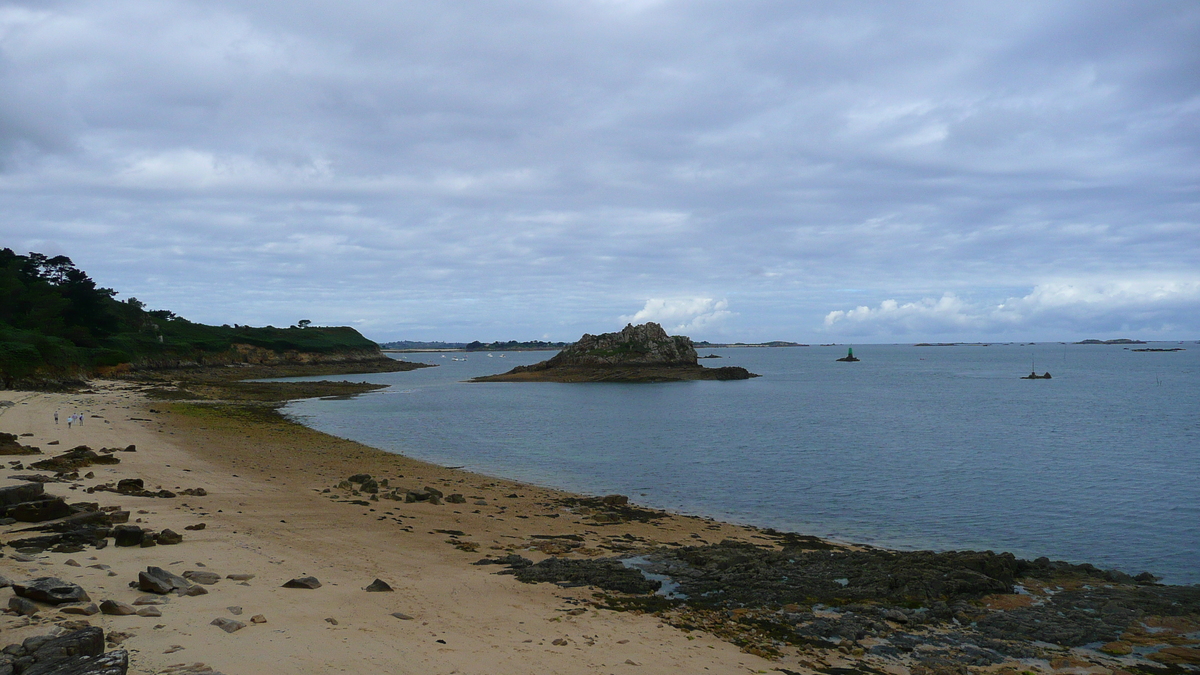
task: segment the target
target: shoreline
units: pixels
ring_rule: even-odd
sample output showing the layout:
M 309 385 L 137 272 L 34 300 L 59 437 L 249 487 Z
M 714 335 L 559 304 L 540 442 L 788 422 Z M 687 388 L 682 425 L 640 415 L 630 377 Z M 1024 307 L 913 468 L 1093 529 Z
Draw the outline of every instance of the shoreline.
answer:
M 96 615 L 91 624 L 134 635 L 126 639 L 135 672 L 157 672 L 181 661 L 205 663 L 224 672 L 245 672 L 248 661 L 264 672 L 326 672 L 334 668 L 363 670 L 401 661 L 408 664 L 402 672 L 633 672 L 634 665 L 667 672 L 738 671 L 830 672 L 829 668 L 889 666 L 866 649 L 831 643 L 779 648 L 750 622 L 731 630 L 670 607 L 642 612 L 617 611 L 592 588 L 524 583 L 471 564 L 484 556 L 520 555 L 534 562 L 555 558 L 587 560 L 661 549 L 717 545 L 723 540 L 779 548 L 770 530 L 630 506 L 654 516 L 605 524 L 595 509 L 567 507 L 563 503 L 595 498 L 423 462 L 313 430 L 265 408 L 227 403 L 148 400 L 142 383 L 100 382 L 90 393 L 1 392 L 0 397 L 20 400 L 0 413 L 0 431 L 34 434 L 20 441 L 40 446 L 47 457 L 84 442 L 95 448 L 136 443 L 139 452 L 121 456 L 121 465 L 92 468 L 97 479 L 74 482 L 85 487 L 129 476 L 173 488 L 204 487 L 208 496 L 150 500 L 107 493 L 71 494 L 62 483 L 48 483 L 46 491 L 130 509 L 145 526 L 185 532 L 182 545 L 41 555 L 30 563 L 14 564 L 9 547 L 0 561 L 0 574 L 16 579 L 49 573 L 80 581 L 97 602 L 106 595 L 129 602 L 139 594 L 124 585 L 149 564 L 179 572 L 195 561 L 221 573 L 256 573 L 248 589 L 223 580 L 204 597 L 175 599 L 157 619 Z M 336 487 L 355 473 L 368 473 L 406 492 L 434 487 L 445 495 L 463 494 L 465 503 L 402 503 Z M 102 415 L 68 434 L 51 422 L 51 411 L 74 400 Z M 228 635 L 207 623 L 235 605 L 268 621 Z M 23 620 L 0 616 L 7 642 L 46 631 L 52 619 L 18 626 Z M 312 573 L 326 585 L 312 592 L 277 588 L 286 579 Z M 1119 660 L 1062 649 L 1062 656 L 1112 668 Z M 397 588 L 395 593 L 365 594 L 361 589 L 377 577 Z M 118 574 L 112 579 L 89 567 L 96 557 Z M 863 549 L 842 543 L 820 542 L 838 549 Z M 207 523 L 204 531 L 183 531 L 199 522 Z M 0 528 L 6 542 L 16 527 Z M 391 611 L 413 616 L 414 620 L 396 619 Z M 69 557 L 86 567 L 63 566 Z M 15 484 L 4 474 L 0 486 Z

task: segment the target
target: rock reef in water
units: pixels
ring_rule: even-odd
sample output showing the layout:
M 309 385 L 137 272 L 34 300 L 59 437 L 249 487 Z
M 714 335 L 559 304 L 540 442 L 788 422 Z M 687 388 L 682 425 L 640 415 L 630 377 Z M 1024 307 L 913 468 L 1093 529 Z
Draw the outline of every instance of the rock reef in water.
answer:
M 534 381 L 561 382 L 658 382 L 692 380 L 740 380 L 758 376 L 740 367 L 705 368 L 699 365 L 697 353 L 690 338 L 683 336 L 669 336 L 660 325 L 652 322 L 636 326 L 629 324 L 620 332 L 595 335 L 586 334 L 550 359 L 530 366 L 519 366 L 506 373 L 476 378 L 474 382 L 511 382 Z

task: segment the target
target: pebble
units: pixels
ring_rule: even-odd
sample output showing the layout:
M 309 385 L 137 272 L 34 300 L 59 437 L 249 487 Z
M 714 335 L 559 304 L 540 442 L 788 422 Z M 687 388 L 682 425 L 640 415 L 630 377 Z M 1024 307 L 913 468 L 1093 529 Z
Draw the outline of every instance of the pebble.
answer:
M 146 606 L 136 611 L 136 614 L 143 617 L 161 617 L 162 615 L 161 611 L 155 606 Z
M 309 576 L 291 579 L 281 587 L 288 588 L 312 589 L 321 588 L 321 583 L 314 577 Z
M 81 564 L 73 559 L 67 559 L 63 564 L 68 566 L 77 567 L 81 567 Z
M 243 608 L 239 606 L 230 606 L 225 609 L 235 616 L 240 616 L 243 612 Z
M 414 620 L 414 617 L 401 612 L 394 612 L 390 615 L 398 619 L 405 620 Z
M 253 616 L 250 620 L 252 623 L 259 624 L 266 623 L 267 621 L 264 615 L 258 614 Z
M 335 618 L 329 617 L 324 620 L 332 625 L 337 626 L 338 622 Z
M 237 581 L 247 581 L 255 578 L 255 574 L 249 574 L 239 573 L 237 574 L 229 574 L 224 578 Z

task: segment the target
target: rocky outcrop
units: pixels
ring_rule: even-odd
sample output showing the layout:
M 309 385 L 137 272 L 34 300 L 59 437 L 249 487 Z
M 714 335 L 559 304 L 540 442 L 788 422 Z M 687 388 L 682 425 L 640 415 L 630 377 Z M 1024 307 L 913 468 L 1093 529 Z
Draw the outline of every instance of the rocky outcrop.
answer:
M 550 359 L 530 366 L 519 366 L 504 374 L 475 378 L 475 382 L 526 381 L 579 382 L 659 382 L 689 380 L 738 380 L 757 376 L 740 367 L 704 368 L 697 363 L 697 351 L 687 336 L 669 336 L 660 325 L 652 322 L 636 326 L 629 324 L 620 332 L 595 335 L 586 334 Z

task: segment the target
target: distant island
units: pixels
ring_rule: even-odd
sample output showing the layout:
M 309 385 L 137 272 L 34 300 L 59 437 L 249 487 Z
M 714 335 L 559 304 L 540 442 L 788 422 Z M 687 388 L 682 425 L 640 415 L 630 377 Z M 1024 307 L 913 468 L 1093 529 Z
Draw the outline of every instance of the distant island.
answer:
M 1119 345 L 1142 344 L 1148 344 L 1144 341 L 1136 340 L 1122 338 L 1120 339 L 1101 340 L 1097 339 L 1088 339 L 1073 343 L 1080 345 Z
M 684 336 L 669 336 L 660 325 L 652 322 L 636 326 L 629 324 L 622 331 L 597 335 L 586 334 L 550 359 L 528 366 L 519 366 L 506 373 L 475 378 L 471 382 L 662 382 L 692 380 L 740 380 L 758 376 L 740 367 L 705 368 L 697 363 L 698 356 L 692 341 Z
M 478 341 L 466 342 L 450 342 L 434 341 L 430 342 L 416 341 L 396 341 L 380 343 L 380 347 L 385 351 L 411 352 L 432 351 L 545 351 L 562 349 L 570 343 L 564 342 L 551 342 L 535 340 L 531 341 L 521 341 L 512 340 L 506 341 L 482 342 Z
M 752 348 L 799 347 L 808 347 L 808 344 L 784 341 L 772 341 L 760 343 L 714 343 L 707 341 L 693 342 L 695 347 L 708 348 Z

